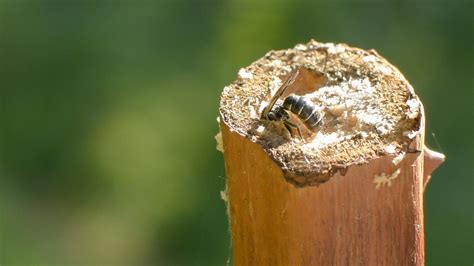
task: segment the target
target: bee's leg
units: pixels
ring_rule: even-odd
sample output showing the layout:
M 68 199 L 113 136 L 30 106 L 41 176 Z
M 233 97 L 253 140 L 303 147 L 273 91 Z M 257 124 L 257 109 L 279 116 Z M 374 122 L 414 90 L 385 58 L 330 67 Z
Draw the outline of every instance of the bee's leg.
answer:
M 296 128 L 298 134 L 301 140 L 304 141 L 304 139 L 301 132 L 300 128 L 296 125 L 292 123 L 287 120 L 285 120 L 283 121 L 286 128 L 287 128 L 291 135 L 291 128 Z

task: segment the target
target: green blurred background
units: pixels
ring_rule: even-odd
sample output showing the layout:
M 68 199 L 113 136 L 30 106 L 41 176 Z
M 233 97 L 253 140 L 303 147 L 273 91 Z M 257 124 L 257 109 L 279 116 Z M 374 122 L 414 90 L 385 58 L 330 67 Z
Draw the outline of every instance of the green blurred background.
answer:
M 401 69 L 414 86 L 424 103 L 427 114 L 427 141 L 433 149 L 446 153 L 448 160 L 434 175 L 425 195 L 426 247 L 428 265 L 473 265 L 473 199 L 472 195 L 473 135 L 473 5 L 471 1 L 299 1 L 153 1 L 149 0 L 65 1 L 1 0 L 0 9 L 0 265 L 225 265 L 231 256 L 225 208 L 218 192 L 224 188 L 225 178 L 222 155 L 215 150 L 214 134 L 218 131 L 216 120 L 220 91 L 235 79 L 237 71 L 271 50 L 287 48 L 311 38 L 326 42 L 343 42 L 366 49 L 373 48 Z

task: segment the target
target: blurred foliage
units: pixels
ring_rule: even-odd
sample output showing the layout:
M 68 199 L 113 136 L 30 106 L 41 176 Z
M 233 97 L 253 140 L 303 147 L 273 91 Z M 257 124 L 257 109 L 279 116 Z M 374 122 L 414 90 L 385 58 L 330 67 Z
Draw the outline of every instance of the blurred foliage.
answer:
M 170 1 L 125 0 L 77 1 L 4 0 L 0 2 L 0 178 L 0 265 L 100 265 L 224 265 L 230 257 L 230 249 L 225 207 L 219 196 L 225 182 L 222 155 L 215 150 L 214 134 L 218 131 L 216 119 L 221 88 L 235 79 L 237 71 L 272 49 L 283 49 L 313 38 L 320 41 L 341 42 L 368 49 L 373 48 L 402 70 L 417 90 L 425 105 L 428 122 L 427 142 L 447 155 L 448 160 L 435 174 L 425 194 L 426 246 L 428 265 L 472 265 L 473 222 L 472 171 L 468 168 L 473 161 L 473 58 L 472 2 L 468 1 L 288 1 Z

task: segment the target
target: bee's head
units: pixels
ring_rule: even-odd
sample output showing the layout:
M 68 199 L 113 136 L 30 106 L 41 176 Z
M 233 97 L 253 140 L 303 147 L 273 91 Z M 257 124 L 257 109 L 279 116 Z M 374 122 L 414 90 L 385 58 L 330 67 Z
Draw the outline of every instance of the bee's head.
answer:
M 277 106 L 267 114 L 267 119 L 271 121 L 279 121 L 284 120 L 289 118 L 289 116 L 287 112 L 282 108 L 282 106 L 277 105 Z

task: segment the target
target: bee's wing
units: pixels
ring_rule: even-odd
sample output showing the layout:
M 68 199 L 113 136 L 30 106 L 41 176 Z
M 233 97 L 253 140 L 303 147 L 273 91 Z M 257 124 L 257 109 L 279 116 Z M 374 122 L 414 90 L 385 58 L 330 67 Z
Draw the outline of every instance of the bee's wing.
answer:
M 270 100 L 269 104 L 265 107 L 263 111 L 262 110 L 261 118 L 264 119 L 268 113 L 269 112 L 270 112 L 276 102 L 279 98 L 284 92 L 296 79 L 299 73 L 299 69 L 295 69 L 297 70 L 292 71 L 289 76 L 286 80 L 277 91 Z

